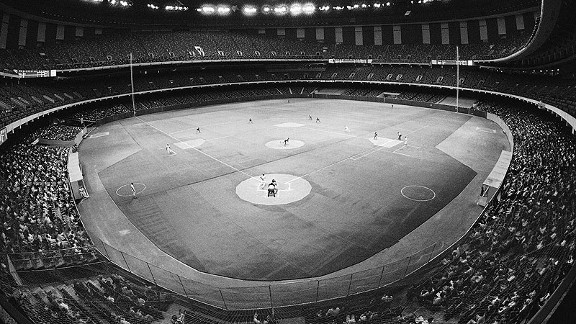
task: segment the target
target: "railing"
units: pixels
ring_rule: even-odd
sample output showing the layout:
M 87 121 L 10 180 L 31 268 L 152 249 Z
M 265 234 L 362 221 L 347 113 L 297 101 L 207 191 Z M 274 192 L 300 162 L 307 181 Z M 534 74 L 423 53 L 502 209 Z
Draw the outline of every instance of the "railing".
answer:
M 93 246 L 88 246 L 84 247 L 79 247 L 54 250 L 50 250 L 38 252 L 9 253 L 8 255 L 16 270 L 46 269 L 59 267 L 59 266 L 85 263 L 96 260 L 98 251 L 95 251 Z
M 447 247 L 442 244 L 436 243 L 400 260 L 382 266 L 328 279 L 304 279 L 292 281 L 288 283 L 277 283 L 263 282 L 262 285 L 241 287 L 215 287 L 173 273 L 117 249 L 105 243 L 95 235 L 89 233 L 96 248 L 110 261 L 124 269 L 140 277 L 180 295 L 217 307 L 228 310 L 239 310 L 288 306 L 312 303 L 344 297 L 377 289 L 385 286 L 404 278 L 426 264 Z

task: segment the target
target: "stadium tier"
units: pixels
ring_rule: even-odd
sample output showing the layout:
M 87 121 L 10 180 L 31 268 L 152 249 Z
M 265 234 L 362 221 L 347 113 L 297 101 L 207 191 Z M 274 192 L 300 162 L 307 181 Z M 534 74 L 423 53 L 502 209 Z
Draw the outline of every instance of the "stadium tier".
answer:
M 50 45 L 40 48 L 0 51 L 1 63 L 0 68 L 5 71 L 18 70 L 59 70 L 124 65 L 130 63 L 130 53 L 135 64 L 145 63 L 209 61 L 213 60 L 222 61 L 265 59 L 279 60 L 288 59 L 370 59 L 376 62 L 429 63 L 433 60 L 455 60 L 456 45 L 426 44 L 397 44 L 363 45 L 319 43 L 303 39 L 284 39 L 232 32 L 165 32 L 163 33 L 115 34 Z M 482 42 L 460 46 L 460 60 L 487 60 L 509 56 L 526 45 L 532 35 L 530 31 L 524 31 L 514 35 L 489 42 Z M 374 32 L 370 26 L 370 33 Z
M 328 64 L 320 66 L 298 65 L 283 68 L 285 72 L 280 69 L 276 72 L 272 72 L 263 67 L 257 67 L 250 69 L 241 66 L 222 70 L 211 68 L 199 71 L 195 69 L 190 70 L 180 69 L 175 72 L 144 69 L 134 76 L 134 90 L 139 96 L 151 91 L 164 91 L 168 89 L 194 88 L 196 86 L 210 86 L 245 83 L 249 85 L 255 82 L 292 82 L 299 81 L 311 83 L 318 81 L 351 81 L 372 83 L 374 87 L 379 83 L 418 85 L 431 85 L 441 87 L 453 87 L 456 82 L 456 69 L 452 67 L 443 67 L 391 65 L 351 65 Z M 80 103 L 90 100 L 131 94 L 129 75 L 119 78 L 87 77 L 84 82 L 61 80 L 57 82 L 13 81 L 8 79 L 0 89 L 0 104 L 3 108 L 0 112 L 0 126 L 6 126 L 27 116 L 50 109 L 73 103 Z M 463 89 L 474 89 L 499 92 L 521 96 L 544 102 L 556 106 L 571 115 L 575 114 L 576 93 L 573 83 L 548 76 L 534 77 L 530 74 L 508 73 L 472 68 L 463 68 L 460 72 L 460 84 Z

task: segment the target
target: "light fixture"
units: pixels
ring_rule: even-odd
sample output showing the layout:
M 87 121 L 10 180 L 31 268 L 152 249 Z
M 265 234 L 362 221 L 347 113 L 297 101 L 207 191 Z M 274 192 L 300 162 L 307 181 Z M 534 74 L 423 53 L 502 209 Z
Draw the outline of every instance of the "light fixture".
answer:
M 315 5 L 312 3 L 307 3 L 303 5 L 302 8 L 303 13 L 307 15 L 310 15 L 314 13 L 316 9 Z
M 297 3 L 295 3 L 290 6 L 290 14 L 294 16 L 296 16 L 302 13 L 302 8 L 301 4 Z
M 257 11 L 257 9 L 255 6 L 251 5 L 244 5 L 242 9 L 242 13 L 246 16 L 252 16 L 256 15 Z
M 263 5 L 261 10 L 263 14 L 268 14 L 272 12 L 273 12 L 273 10 L 271 6 L 267 5 Z
M 216 12 L 216 8 L 212 5 L 203 5 L 200 9 L 199 11 L 203 14 L 206 15 L 211 15 L 215 13 Z
M 167 5 L 163 8 L 167 11 L 184 11 L 188 10 L 188 7 L 175 5 Z
M 282 4 L 275 6 L 273 11 L 274 11 L 275 14 L 281 16 L 281 15 L 285 15 L 288 11 L 288 9 L 286 5 Z
M 229 6 L 225 5 L 218 5 L 217 9 L 217 13 L 220 15 L 226 15 L 230 14 L 231 10 L 231 8 Z

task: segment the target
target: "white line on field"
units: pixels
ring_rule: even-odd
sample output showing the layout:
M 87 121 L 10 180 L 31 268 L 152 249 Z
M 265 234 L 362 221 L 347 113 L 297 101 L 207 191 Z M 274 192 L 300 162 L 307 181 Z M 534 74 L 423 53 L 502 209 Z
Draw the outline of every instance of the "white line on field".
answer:
M 251 178 L 257 181 L 261 181 L 259 179 L 233 166 L 223 161 L 222 161 L 215 157 L 200 150 L 185 143 L 185 144 L 189 146 L 194 150 L 220 163 L 221 164 L 226 166 Z M 139 117 L 134 118 L 138 119 L 144 123 L 149 126 L 170 137 L 179 142 L 180 140 L 177 138 L 164 131 L 163 131 L 147 122 L 143 120 Z

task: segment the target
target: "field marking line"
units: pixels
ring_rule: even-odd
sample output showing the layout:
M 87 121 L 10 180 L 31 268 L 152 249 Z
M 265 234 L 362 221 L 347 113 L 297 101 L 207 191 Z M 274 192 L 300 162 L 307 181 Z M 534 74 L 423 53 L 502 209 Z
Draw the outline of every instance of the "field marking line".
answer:
M 392 153 L 405 156 L 408 157 L 414 158 L 413 157 L 413 156 L 406 154 L 398 152 L 394 152 L 396 151 L 392 152 Z
M 349 160 L 355 161 L 359 159 L 354 160 L 353 157 L 357 156 L 360 154 L 371 154 L 384 148 L 385 147 L 381 147 L 377 149 L 371 149 L 367 152 L 354 154 L 343 159 L 332 163 L 323 167 L 312 171 L 301 176 L 295 178 L 285 183 L 290 183 L 296 180 L 301 179 L 310 175 L 316 173 L 325 169 L 339 164 Z
M 359 136 L 348 134 L 350 133 L 344 133 L 332 131 L 316 128 L 309 126 L 305 126 L 302 128 L 319 131 L 332 134 L 336 134 L 342 136 L 346 136 L 351 138 L 355 138 L 359 137 Z
M 361 159 L 369 155 L 384 149 L 387 147 L 382 146 L 381 147 L 373 149 L 371 151 L 364 153 L 360 153 L 350 157 L 351 160 L 356 161 Z
M 224 165 L 253 179 L 259 181 L 259 179 L 233 166 L 207 153 L 203 152 L 198 149 L 194 147 L 192 147 L 186 143 L 183 143 L 187 145 L 192 149 L 218 162 L 223 165 Z M 179 141 L 180 140 L 176 138 L 168 133 L 165 132 L 161 130 L 147 122 L 141 119 L 141 118 L 137 116 L 134 118 L 138 119 L 145 124 L 172 138 L 177 141 Z
M 120 191 L 122 188 L 130 186 L 130 184 L 125 184 L 116 189 L 116 195 L 122 197 L 130 197 L 134 195 L 134 194 L 131 193 L 127 194 L 121 194 Z M 137 195 L 141 193 L 147 188 L 145 184 L 143 183 L 136 182 L 132 184 L 137 185 L 142 185 L 143 187 L 144 188 L 140 190 L 135 192 L 135 195 Z
M 289 182 L 295 181 L 295 180 L 306 177 L 314 173 L 316 173 L 325 169 L 349 160 L 356 161 L 364 157 L 387 148 L 386 146 L 381 146 L 377 148 L 372 148 L 364 152 L 357 153 L 347 157 L 341 160 L 328 165 L 316 170 L 310 172 L 294 179 L 290 180 Z M 352 138 L 364 138 L 364 137 L 352 135 L 348 135 Z M 399 154 L 411 157 L 411 156 L 405 154 L 399 153 L 395 154 Z M 397 151 L 403 147 L 396 149 Z M 392 140 L 391 138 L 387 140 Z M 315 128 L 310 128 L 313 129 Z M 330 131 L 325 131 L 328 132 Z M 417 148 L 419 147 L 414 147 Z
M 301 179 L 310 175 L 316 173 L 325 169 L 336 165 L 346 161 L 350 159 L 350 157 L 346 157 L 346 158 L 339 161 L 337 161 L 321 168 L 319 169 L 317 169 L 308 173 L 296 178 L 289 181 L 286 183 L 290 183 L 296 180 Z

